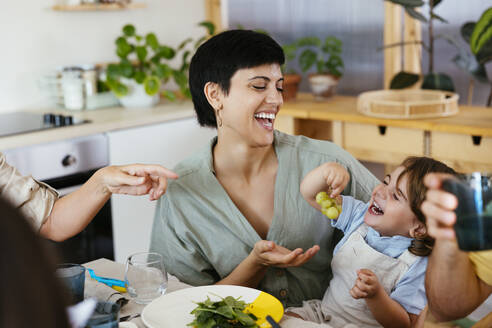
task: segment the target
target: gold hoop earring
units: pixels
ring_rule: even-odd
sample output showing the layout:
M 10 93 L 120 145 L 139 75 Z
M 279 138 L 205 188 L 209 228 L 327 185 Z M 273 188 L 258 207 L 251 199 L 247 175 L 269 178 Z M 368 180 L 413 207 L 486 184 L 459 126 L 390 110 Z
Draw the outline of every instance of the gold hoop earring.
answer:
M 220 104 L 218 109 L 216 111 L 216 118 L 218 127 L 221 127 L 222 125 L 222 120 L 219 114 L 219 111 L 221 111 L 223 107 L 223 106 L 224 105 Z

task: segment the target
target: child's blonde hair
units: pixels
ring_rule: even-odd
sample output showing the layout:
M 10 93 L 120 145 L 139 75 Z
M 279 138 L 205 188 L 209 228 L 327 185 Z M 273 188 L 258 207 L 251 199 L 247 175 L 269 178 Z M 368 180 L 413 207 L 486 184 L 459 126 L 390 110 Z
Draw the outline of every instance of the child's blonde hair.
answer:
M 407 176 L 407 190 L 408 200 L 411 210 L 416 216 L 418 220 L 425 224 L 426 222 L 426 218 L 420 209 L 421 206 L 424 200 L 427 189 L 424 184 L 424 176 L 429 173 L 446 173 L 456 175 L 456 172 L 445 164 L 439 161 L 426 157 L 418 157 L 412 156 L 406 158 L 401 164 L 404 168 L 397 180 L 397 185 L 403 176 Z M 426 234 L 421 236 L 416 236 L 408 250 L 414 254 L 420 256 L 428 256 L 431 252 L 435 240 Z

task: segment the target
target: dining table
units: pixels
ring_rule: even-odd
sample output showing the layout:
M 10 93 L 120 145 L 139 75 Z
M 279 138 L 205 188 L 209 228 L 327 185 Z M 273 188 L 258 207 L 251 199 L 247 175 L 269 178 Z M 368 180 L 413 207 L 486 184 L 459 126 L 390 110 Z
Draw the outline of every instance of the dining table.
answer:
M 133 315 L 130 321 L 135 324 L 138 328 L 144 328 L 146 327 L 140 315 L 146 305 L 138 304 L 126 293 L 120 293 L 101 283 L 97 282 L 91 278 L 87 270 L 86 271 L 85 287 L 84 298 L 96 298 L 100 301 L 115 301 L 115 298 L 122 297 L 129 300 L 120 310 L 120 318 L 127 316 Z M 105 258 L 101 258 L 96 260 L 82 264 L 87 268 L 93 269 L 98 276 L 114 278 L 115 279 L 124 280 L 125 270 L 125 265 Z M 317 327 L 332 328 L 327 324 L 319 324 L 284 315 L 279 324 L 283 328 L 319 328 Z M 168 274 L 168 284 L 166 294 L 172 293 L 179 290 L 187 288 L 193 288 L 193 286 L 181 282 L 174 276 Z M 182 328 L 180 327 L 171 327 L 174 328 Z

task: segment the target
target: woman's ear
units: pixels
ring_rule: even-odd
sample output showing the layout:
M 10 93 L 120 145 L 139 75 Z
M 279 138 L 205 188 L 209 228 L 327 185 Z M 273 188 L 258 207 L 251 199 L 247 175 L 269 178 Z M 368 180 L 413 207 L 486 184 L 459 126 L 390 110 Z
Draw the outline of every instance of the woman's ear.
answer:
M 409 233 L 412 238 L 422 238 L 426 236 L 427 234 L 427 229 L 424 223 L 416 219 L 415 221 L 416 221 L 414 225 L 410 230 Z
M 204 87 L 204 93 L 208 101 L 215 111 L 222 109 L 222 93 L 218 84 L 213 82 L 207 82 Z

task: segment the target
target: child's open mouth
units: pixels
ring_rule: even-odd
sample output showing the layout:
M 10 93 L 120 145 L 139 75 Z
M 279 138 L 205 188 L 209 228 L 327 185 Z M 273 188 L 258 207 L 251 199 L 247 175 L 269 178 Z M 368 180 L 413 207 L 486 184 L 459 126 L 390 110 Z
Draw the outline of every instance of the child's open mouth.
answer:
M 383 215 L 384 213 L 384 212 L 378 204 L 374 201 L 373 202 L 369 207 L 368 211 L 373 215 Z

